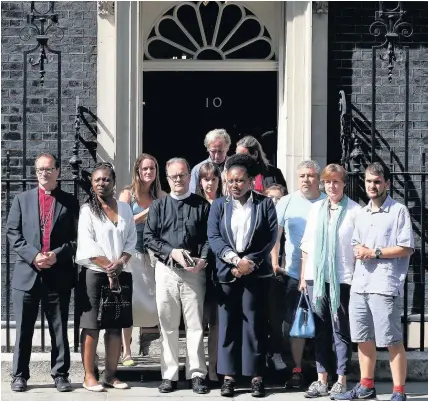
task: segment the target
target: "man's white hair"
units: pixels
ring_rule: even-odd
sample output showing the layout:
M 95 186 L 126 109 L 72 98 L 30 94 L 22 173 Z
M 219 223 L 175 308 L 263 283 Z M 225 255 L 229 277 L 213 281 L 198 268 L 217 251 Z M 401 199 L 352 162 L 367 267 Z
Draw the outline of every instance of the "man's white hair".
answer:
M 208 149 L 211 143 L 217 139 L 222 139 L 225 143 L 228 149 L 229 148 L 230 148 L 231 143 L 231 139 L 229 135 L 225 129 L 213 129 L 207 133 L 204 140 L 204 144 L 207 149 Z
M 297 167 L 297 171 L 301 169 L 302 168 L 307 168 L 314 169 L 319 177 L 320 177 L 321 171 L 321 169 L 318 163 L 319 162 L 317 162 L 313 160 L 303 160 L 302 163 L 301 161 Z

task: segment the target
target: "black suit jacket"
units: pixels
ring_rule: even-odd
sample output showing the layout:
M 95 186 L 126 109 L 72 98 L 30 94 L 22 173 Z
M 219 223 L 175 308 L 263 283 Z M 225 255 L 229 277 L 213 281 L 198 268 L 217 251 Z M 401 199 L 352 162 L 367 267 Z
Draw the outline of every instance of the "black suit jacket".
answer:
M 263 185 L 264 189 L 266 189 L 270 186 L 275 184 L 279 184 L 285 187 L 286 194 L 288 194 L 288 190 L 286 182 L 281 170 L 269 164 L 268 169 L 262 172 L 263 180 Z
M 39 271 L 32 263 L 37 254 L 41 251 L 41 233 L 39 211 L 38 186 L 36 188 L 15 196 L 7 221 L 7 235 L 12 249 L 17 254 L 12 281 L 12 288 L 28 292 L 34 285 L 37 279 L 41 278 L 47 286 L 58 291 L 70 290 L 74 285 L 77 276 L 73 260 L 76 249 L 77 225 L 79 206 L 77 199 L 72 195 L 63 191 L 58 188 L 53 191 L 53 195 L 56 199 L 50 237 L 50 250 L 56 253 L 57 263 L 50 268 Z

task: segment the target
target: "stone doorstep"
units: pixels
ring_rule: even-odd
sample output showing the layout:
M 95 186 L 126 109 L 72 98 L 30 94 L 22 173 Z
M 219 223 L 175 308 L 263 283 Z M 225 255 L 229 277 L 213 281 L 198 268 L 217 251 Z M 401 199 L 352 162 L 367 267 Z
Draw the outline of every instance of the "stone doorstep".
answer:
M 142 351 L 143 355 L 152 355 L 153 351 L 155 354 L 160 352 L 160 348 L 156 345 L 157 339 L 151 342 L 151 339 L 159 336 L 159 330 L 156 328 L 143 328 L 143 337 Z M 420 343 L 420 322 L 415 320 L 417 318 L 413 315 L 409 315 L 412 321 L 408 324 L 408 349 L 419 349 Z M 34 332 L 32 347 L 33 352 L 42 352 L 41 330 L 38 326 Z M 70 321 L 68 331 L 69 345 L 72 350 L 74 346 L 74 331 L 73 327 L 74 323 Z M 1 335 L 1 351 L 6 353 L 6 330 L 2 324 Z M 50 334 L 46 325 L 45 332 L 45 352 L 50 351 Z M 135 340 L 131 344 L 132 353 L 136 355 L 140 353 L 140 347 L 139 340 Z M 425 323 L 425 333 L 424 340 L 425 348 L 428 352 L 428 314 Z M 10 328 L 10 338 L 11 348 L 10 352 L 13 352 L 13 347 L 15 339 L 15 328 Z M 134 326 L 133 331 L 133 339 L 140 339 L 140 329 Z M 98 351 L 101 352 L 104 347 L 104 342 L 103 335 L 101 335 L 99 340 Z M 180 334 L 180 338 L 185 337 L 185 333 L 181 329 Z
M 407 379 L 411 381 L 428 382 L 428 352 L 411 351 L 407 353 L 408 361 L 408 372 Z M 139 356 L 134 358 L 138 365 L 131 367 L 118 366 L 118 371 L 124 380 L 128 377 L 135 377 L 136 373 L 142 377 L 145 372 L 160 372 L 160 365 L 159 356 Z M 50 353 L 33 353 L 31 357 L 30 370 L 33 382 L 42 382 L 50 380 Z M 391 377 L 389 363 L 389 354 L 386 352 L 378 352 L 378 361 L 376 366 L 375 379 L 382 381 L 390 381 Z M 70 379 L 74 382 L 80 382 L 84 376 L 83 367 L 81 361 L 81 357 L 79 353 L 72 353 L 71 358 Z M 12 368 L 12 362 L 13 354 L 4 352 L 1 356 L 1 369 L 2 381 L 9 381 Z M 348 377 L 350 381 L 355 381 L 359 379 L 359 372 L 358 357 L 357 353 L 353 353 L 350 373 Z M 185 356 L 181 355 L 179 363 L 180 367 L 180 371 L 184 371 L 185 361 Z M 103 359 L 101 355 L 99 365 L 101 372 L 103 369 Z

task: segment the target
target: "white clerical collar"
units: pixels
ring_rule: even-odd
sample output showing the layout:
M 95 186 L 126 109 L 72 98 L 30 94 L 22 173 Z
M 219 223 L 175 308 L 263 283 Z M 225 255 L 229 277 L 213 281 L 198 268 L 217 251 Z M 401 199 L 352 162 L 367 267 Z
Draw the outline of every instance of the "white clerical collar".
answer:
M 171 192 L 170 195 L 173 199 L 179 200 L 183 200 L 189 197 L 190 197 L 191 193 L 190 189 L 189 188 L 188 192 L 182 195 L 175 195 L 175 194 Z
M 47 190 L 40 186 L 39 187 L 39 191 L 44 194 L 49 195 L 50 195 L 55 191 L 56 187 L 51 190 Z

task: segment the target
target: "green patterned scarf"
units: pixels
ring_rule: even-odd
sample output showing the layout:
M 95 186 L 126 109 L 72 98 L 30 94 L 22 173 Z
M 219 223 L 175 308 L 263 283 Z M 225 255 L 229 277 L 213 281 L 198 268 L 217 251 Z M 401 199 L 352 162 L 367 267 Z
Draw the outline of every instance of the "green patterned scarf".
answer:
M 318 217 L 317 227 L 315 235 L 315 250 L 314 259 L 315 263 L 314 276 L 314 282 L 313 303 L 315 311 L 319 311 L 323 297 L 325 296 L 325 270 L 329 267 L 328 274 L 330 285 L 330 297 L 331 309 L 334 316 L 337 316 L 337 311 L 340 306 L 340 287 L 336 254 L 337 248 L 338 230 L 346 213 L 348 198 L 345 194 L 338 205 L 337 217 L 332 215 L 332 232 L 334 235 L 329 236 L 329 214 L 330 202 L 329 198 L 323 199 Z M 330 267 L 327 263 L 331 263 Z

